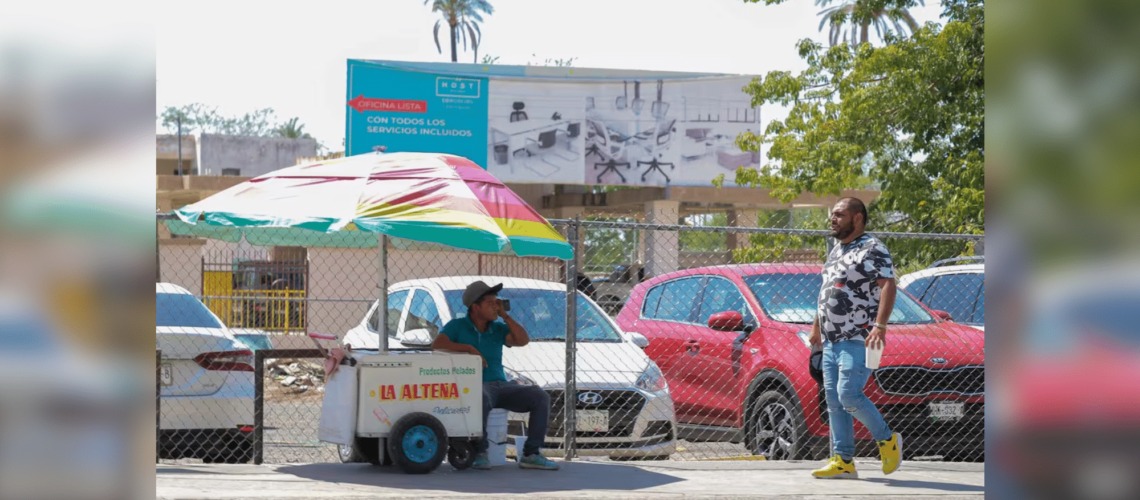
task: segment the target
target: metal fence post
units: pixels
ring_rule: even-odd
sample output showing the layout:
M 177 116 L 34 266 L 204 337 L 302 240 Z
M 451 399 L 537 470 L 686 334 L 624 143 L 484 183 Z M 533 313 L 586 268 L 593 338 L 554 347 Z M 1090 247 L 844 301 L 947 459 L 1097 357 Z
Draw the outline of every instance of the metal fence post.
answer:
M 161 455 L 161 377 L 162 349 L 156 349 L 156 379 L 155 377 L 156 388 L 156 463 L 159 463 Z
M 576 307 L 578 268 L 578 260 L 581 249 L 578 232 L 580 227 L 580 221 L 577 217 L 569 222 L 567 236 L 570 244 L 573 249 L 573 257 L 567 264 L 566 280 L 567 290 L 565 343 L 566 347 L 566 377 L 564 391 L 564 417 L 563 428 L 565 460 L 571 462 L 574 458 L 576 428 Z
M 264 373 L 265 351 L 261 350 L 257 350 L 254 354 L 254 382 L 255 386 L 254 407 L 253 459 L 254 465 L 262 465 L 264 456 L 263 451 L 264 425 Z

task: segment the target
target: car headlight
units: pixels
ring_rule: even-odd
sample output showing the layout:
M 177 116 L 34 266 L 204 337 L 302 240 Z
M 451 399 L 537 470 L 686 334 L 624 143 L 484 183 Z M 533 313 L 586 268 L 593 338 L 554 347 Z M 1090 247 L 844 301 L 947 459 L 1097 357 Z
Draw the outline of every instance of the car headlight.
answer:
M 508 382 L 515 382 L 521 385 L 534 386 L 538 385 L 534 381 L 527 377 L 509 368 L 504 367 L 504 371 Z
M 656 364 L 651 361 L 649 365 L 636 381 L 636 387 L 649 392 L 659 392 L 667 389 L 667 383 L 664 378 L 662 373 Z

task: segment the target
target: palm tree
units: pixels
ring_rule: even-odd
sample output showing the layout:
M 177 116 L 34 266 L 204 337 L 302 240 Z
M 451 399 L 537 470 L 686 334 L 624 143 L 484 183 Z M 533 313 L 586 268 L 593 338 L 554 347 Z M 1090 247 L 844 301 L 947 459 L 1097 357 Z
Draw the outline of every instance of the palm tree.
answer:
M 823 18 L 819 26 L 820 32 L 830 20 L 829 42 L 833 47 L 843 41 L 851 40 L 852 45 L 869 42 L 869 28 L 873 25 L 878 36 L 881 41 L 885 34 L 892 32 L 900 36 L 906 36 L 905 26 L 912 35 L 920 26 L 906 8 L 892 7 L 875 11 L 867 21 L 859 22 L 854 19 L 853 15 L 859 7 L 859 0 L 845 0 L 839 5 L 828 7 L 818 14 Z M 816 0 L 816 5 L 822 7 L 832 3 L 832 0 Z M 924 5 L 924 0 L 918 0 L 919 5 Z
M 494 9 L 487 0 L 425 0 L 425 5 L 431 5 L 432 11 L 440 13 L 442 17 L 434 26 L 434 38 L 438 51 L 442 54 L 439 34 L 442 24 L 446 23 L 449 28 L 450 37 L 451 61 L 457 63 L 457 54 L 458 44 L 461 40 L 465 51 L 469 41 L 474 51 L 474 62 L 478 62 L 478 47 L 481 40 L 481 32 L 478 23 L 483 22 L 481 13 L 492 14 Z
M 275 135 L 279 137 L 295 139 L 302 138 L 312 138 L 310 134 L 304 131 L 304 125 L 298 123 L 299 118 L 295 117 L 277 126 L 274 130 Z

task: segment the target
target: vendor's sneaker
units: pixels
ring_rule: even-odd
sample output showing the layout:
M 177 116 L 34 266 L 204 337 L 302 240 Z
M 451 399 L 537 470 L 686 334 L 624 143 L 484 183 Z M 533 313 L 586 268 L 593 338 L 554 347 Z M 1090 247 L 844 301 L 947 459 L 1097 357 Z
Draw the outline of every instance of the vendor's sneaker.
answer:
M 878 442 L 878 445 L 881 457 L 883 473 L 890 474 L 896 471 L 901 464 L 902 448 L 903 444 L 901 435 L 898 433 L 893 433 L 891 439 Z
M 483 470 L 488 470 L 492 468 L 489 457 L 487 452 L 477 454 L 471 468 Z
M 850 462 L 844 461 L 839 454 L 835 454 L 825 467 L 813 471 L 812 475 L 817 478 L 826 479 L 842 479 L 846 478 L 855 479 L 858 477 L 853 460 Z
M 559 465 L 539 454 L 524 456 L 519 463 L 520 468 L 530 469 L 551 470 L 559 470 Z

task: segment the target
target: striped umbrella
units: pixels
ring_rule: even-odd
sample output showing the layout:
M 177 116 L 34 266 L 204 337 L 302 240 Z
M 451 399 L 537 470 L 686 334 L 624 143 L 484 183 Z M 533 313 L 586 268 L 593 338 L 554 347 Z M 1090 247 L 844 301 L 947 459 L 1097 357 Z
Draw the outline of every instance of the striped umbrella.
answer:
M 373 232 L 407 240 L 440 244 L 473 251 L 572 259 L 572 248 L 548 222 L 506 186 L 469 159 L 452 155 L 425 153 L 365 154 L 285 168 L 247 181 L 175 211 L 178 219 L 167 221 L 171 232 L 231 241 L 245 239 L 255 245 L 352 247 L 365 248 L 379 245 Z

